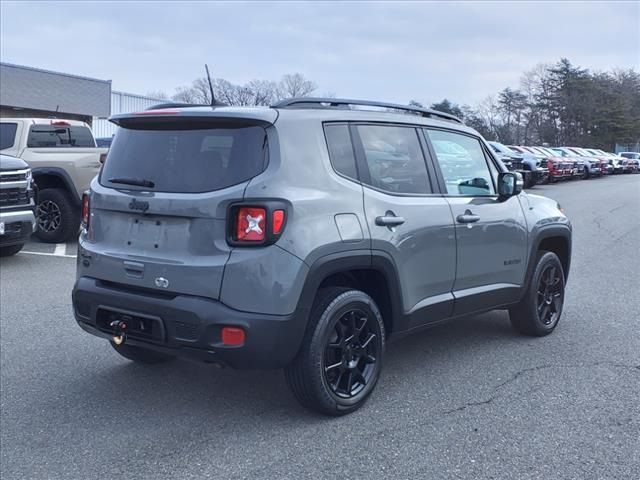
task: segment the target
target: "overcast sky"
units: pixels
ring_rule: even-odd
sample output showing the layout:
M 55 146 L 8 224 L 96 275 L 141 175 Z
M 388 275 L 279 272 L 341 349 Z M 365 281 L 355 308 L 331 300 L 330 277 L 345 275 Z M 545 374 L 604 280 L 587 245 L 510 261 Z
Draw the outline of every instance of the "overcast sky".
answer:
M 267 2 L 246 3 L 182 2 L 13 2 L 2 0 L 0 8 L 0 58 L 6 62 L 112 80 L 112 89 L 141 94 L 158 90 L 172 94 L 176 88 L 203 74 L 203 64 L 208 61 L 214 75 L 240 84 L 253 79 L 277 79 L 284 73 L 300 72 L 318 84 L 318 94 L 332 92 L 341 97 L 364 98 L 407 103 L 411 98 L 430 103 L 446 97 L 458 103 L 473 104 L 507 86 L 517 86 L 521 73 L 541 63 L 552 63 L 565 56 L 575 64 L 599 71 L 640 66 L 640 2 L 473 2 L 449 3 L 429 2 L 327 3 Z

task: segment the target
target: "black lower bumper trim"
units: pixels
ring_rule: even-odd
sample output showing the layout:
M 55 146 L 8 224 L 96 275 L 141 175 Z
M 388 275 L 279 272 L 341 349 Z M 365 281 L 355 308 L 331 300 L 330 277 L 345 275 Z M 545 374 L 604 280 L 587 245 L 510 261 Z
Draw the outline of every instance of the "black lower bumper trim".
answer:
M 143 318 L 161 322 L 161 328 L 146 336 L 133 331 L 125 337 L 128 344 L 156 350 L 167 354 L 209 362 L 221 363 L 236 368 L 280 368 L 289 364 L 296 354 L 303 336 L 306 322 L 306 315 L 300 312 L 282 316 L 243 312 L 229 308 L 220 302 L 206 298 L 186 295 L 164 296 L 130 290 L 126 285 L 106 284 L 94 278 L 82 277 L 76 281 L 73 292 L 74 316 L 82 329 L 97 336 L 109 339 L 117 332 L 104 321 L 105 312 L 136 318 Z M 246 342 L 241 346 L 222 345 L 221 332 L 223 326 L 242 327 L 246 332 Z

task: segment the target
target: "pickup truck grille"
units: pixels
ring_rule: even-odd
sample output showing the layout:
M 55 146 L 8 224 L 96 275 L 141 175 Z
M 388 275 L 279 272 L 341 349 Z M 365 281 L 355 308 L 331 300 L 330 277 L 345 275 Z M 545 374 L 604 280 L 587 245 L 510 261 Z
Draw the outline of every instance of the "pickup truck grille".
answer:
M 28 192 L 29 191 L 17 188 L 10 189 L 0 189 L 0 207 L 8 207 L 24 205 L 28 205 L 30 201 Z
M 0 183 L 7 182 L 26 181 L 27 179 L 27 173 L 18 173 L 9 172 L 5 173 L 0 173 Z

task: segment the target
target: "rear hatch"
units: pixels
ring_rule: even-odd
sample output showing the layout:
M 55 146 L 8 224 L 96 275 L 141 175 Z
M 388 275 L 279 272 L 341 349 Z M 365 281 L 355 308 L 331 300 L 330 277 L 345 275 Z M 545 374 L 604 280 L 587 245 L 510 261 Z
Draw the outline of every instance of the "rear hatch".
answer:
M 144 288 L 218 299 L 225 265 L 232 249 L 227 242 L 227 211 L 229 204 L 242 199 L 245 187 L 251 179 L 265 170 L 268 158 L 267 127 L 269 123 L 260 119 L 228 119 L 208 116 L 190 117 L 182 113 L 149 115 L 143 117 L 117 118 L 120 127 L 116 134 L 98 181 L 94 182 L 91 197 L 91 213 L 87 246 L 98 254 L 91 262 L 92 267 L 86 274 L 102 280 Z

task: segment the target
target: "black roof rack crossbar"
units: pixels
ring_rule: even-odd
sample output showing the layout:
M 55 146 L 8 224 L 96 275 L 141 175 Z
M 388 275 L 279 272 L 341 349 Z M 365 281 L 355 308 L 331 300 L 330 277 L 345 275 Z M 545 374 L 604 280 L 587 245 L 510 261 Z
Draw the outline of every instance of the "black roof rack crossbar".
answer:
M 275 108 L 345 108 L 351 106 L 366 106 L 393 109 L 412 113 L 427 117 L 442 119 L 459 123 L 464 123 L 459 118 L 453 115 L 435 110 L 399 104 L 361 100 L 314 97 L 297 97 L 280 101 L 270 107 Z

